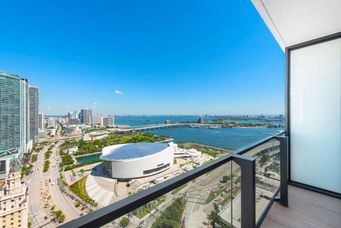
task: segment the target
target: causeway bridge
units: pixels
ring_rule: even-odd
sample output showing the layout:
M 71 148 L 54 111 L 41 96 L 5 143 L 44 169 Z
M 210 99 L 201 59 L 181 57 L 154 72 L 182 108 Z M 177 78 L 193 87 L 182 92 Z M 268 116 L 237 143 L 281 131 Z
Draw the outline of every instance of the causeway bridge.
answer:
M 140 131 L 151 130 L 159 129 L 172 128 L 176 128 L 191 127 L 191 124 L 181 123 L 175 123 L 173 124 L 160 124 L 146 125 L 133 127 L 123 128 L 119 129 L 120 132 Z

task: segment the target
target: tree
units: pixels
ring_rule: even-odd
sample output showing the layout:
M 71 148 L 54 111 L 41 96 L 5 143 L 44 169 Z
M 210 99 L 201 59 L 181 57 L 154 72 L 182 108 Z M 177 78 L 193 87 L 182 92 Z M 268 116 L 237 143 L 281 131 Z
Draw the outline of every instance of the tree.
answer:
M 270 161 L 270 156 L 266 154 L 262 156 L 261 157 L 259 161 L 260 166 L 262 167 L 267 163 Z
M 227 183 L 230 179 L 230 177 L 228 176 L 223 176 L 222 181 L 220 182 L 225 183 Z
M 208 217 L 208 219 L 212 221 L 211 225 L 212 224 L 213 225 L 215 223 L 219 223 L 220 221 L 219 215 L 218 215 L 220 211 L 219 208 L 218 204 L 214 203 L 214 209 L 210 214 Z
M 123 227 L 127 227 L 129 225 L 130 221 L 128 217 L 123 217 L 120 222 L 120 226 Z

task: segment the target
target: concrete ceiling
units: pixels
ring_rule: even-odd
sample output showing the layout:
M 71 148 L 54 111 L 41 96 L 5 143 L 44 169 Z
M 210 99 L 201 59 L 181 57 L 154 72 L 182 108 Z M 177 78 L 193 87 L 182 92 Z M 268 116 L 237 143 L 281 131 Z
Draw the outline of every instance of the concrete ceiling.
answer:
M 287 47 L 310 40 L 329 35 L 334 33 L 341 32 L 341 0 L 251 0 L 257 10 L 283 50 Z

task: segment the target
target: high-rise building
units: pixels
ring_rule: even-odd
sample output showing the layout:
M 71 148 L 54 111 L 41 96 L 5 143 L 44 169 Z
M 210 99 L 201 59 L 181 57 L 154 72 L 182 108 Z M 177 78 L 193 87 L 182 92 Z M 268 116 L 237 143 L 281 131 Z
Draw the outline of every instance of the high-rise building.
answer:
M 103 123 L 102 125 L 106 127 L 109 127 L 114 125 L 114 117 L 110 115 L 103 117 Z
M 38 119 L 39 123 L 38 122 L 39 130 L 44 130 L 45 125 L 44 122 L 44 114 L 43 113 L 39 113 L 38 115 Z
M 78 114 L 77 111 L 72 111 L 74 112 L 69 112 L 67 115 L 68 119 L 69 118 L 75 119 L 78 118 Z
M 68 120 L 68 124 L 71 125 L 79 125 L 80 123 L 79 119 L 77 118 L 69 118 Z
M 5 180 L 0 180 L 0 203 L 1 207 L 0 214 L 0 227 L 13 228 L 21 227 L 24 228 L 28 226 L 28 201 L 27 188 L 21 180 L 21 176 L 20 172 L 11 171 L 8 176 Z
M 90 109 L 82 109 L 80 113 L 80 120 L 82 124 L 92 124 L 92 110 Z
M 55 128 L 56 126 L 56 119 L 52 117 L 50 117 L 47 122 L 47 127 L 50 128 Z
M 7 156 L 8 152 L 12 154 L 7 157 L 9 159 L 21 157 L 23 153 L 26 153 L 28 149 L 29 135 L 29 110 L 28 81 L 21 78 L 17 75 L 5 73 L 0 73 L 0 156 Z
M 36 87 L 30 86 L 29 89 L 29 110 L 30 136 L 30 140 L 32 140 L 34 145 L 38 140 L 39 118 L 38 114 L 39 112 L 39 89 Z
M 18 155 L 21 155 L 28 152 L 30 145 L 29 147 L 30 135 L 29 112 L 29 84 L 27 79 L 21 79 L 20 83 L 21 87 L 20 98 L 21 96 L 21 114 L 20 112 L 21 120 L 21 145 L 22 151 L 23 152 Z
M 102 114 L 97 114 L 93 116 L 92 120 L 92 124 L 94 125 L 98 125 L 102 126 L 103 124 L 103 119 L 104 115 Z
M 197 122 L 197 123 L 201 124 L 205 124 L 205 121 L 204 117 L 200 117 Z

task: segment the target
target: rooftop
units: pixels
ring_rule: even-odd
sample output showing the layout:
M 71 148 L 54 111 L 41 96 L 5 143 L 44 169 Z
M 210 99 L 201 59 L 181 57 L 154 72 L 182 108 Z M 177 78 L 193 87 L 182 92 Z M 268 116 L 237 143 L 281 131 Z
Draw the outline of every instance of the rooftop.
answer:
M 106 160 L 124 160 L 140 158 L 152 155 L 160 152 L 168 147 L 168 143 L 134 143 L 132 144 L 123 144 L 111 146 L 103 148 L 102 153 L 101 159 Z

